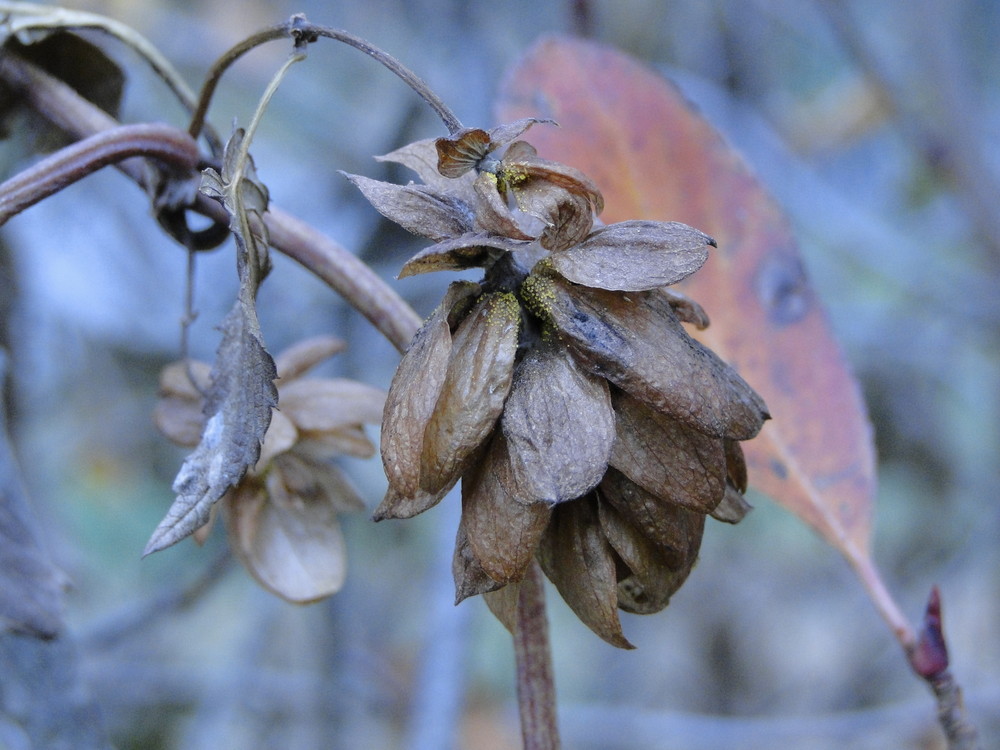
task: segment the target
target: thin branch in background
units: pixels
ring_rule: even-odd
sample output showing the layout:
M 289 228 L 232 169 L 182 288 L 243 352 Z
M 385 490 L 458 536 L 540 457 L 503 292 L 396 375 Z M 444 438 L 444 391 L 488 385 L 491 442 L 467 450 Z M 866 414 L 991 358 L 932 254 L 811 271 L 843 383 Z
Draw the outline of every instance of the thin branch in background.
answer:
M 183 611 L 192 607 L 220 581 L 231 567 L 232 559 L 229 547 L 225 546 L 221 552 L 191 581 L 182 585 L 172 587 L 140 603 L 131 605 L 123 611 L 112 614 L 102 622 L 93 626 L 79 637 L 80 644 L 85 653 L 91 654 L 113 648 L 123 641 L 140 633 L 169 614 Z
M 971 222 L 990 253 L 995 268 L 1000 260 L 1000 212 L 996 211 L 995 195 L 1000 195 L 1000 177 L 987 155 L 987 146 L 974 96 L 969 90 L 968 74 L 954 30 L 961 5 L 943 0 L 923 0 L 904 11 L 915 24 L 914 43 L 922 52 L 910 58 L 920 66 L 916 74 L 920 77 L 919 95 L 930 107 L 924 108 L 889 72 L 875 45 L 870 41 L 850 7 L 839 0 L 821 0 L 819 4 L 841 42 L 875 87 L 889 109 L 897 114 L 897 124 L 929 164 L 942 168 L 951 177 Z

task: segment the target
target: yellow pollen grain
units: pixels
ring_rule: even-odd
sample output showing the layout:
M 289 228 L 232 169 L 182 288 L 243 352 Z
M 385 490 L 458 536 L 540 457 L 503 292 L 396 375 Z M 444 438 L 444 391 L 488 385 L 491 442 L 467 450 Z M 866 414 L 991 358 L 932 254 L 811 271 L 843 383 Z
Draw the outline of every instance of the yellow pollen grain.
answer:
M 520 289 L 522 298 L 527 308 L 537 317 L 543 320 L 550 320 L 552 316 L 552 307 L 556 299 L 554 284 L 550 279 L 532 273 L 523 282 Z
M 520 320 L 520 306 L 515 295 L 509 291 L 492 295 L 489 300 L 486 313 L 487 325 L 501 327 L 509 326 L 511 322 Z

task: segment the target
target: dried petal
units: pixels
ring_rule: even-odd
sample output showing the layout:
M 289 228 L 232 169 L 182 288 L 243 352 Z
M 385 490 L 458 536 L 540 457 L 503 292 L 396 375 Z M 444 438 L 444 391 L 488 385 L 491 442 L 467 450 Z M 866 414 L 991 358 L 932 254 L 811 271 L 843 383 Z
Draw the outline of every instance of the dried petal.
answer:
M 495 591 L 504 585 L 490 578 L 483 568 L 468 542 L 463 516 L 460 521 L 457 533 L 452 568 L 456 591 L 455 604 L 459 603 L 468 597 Z
M 279 389 L 290 380 L 300 376 L 321 362 L 342 351 L 346 348 L 346 342 L 333 336 L 321 335 L 300 341 L 284 350 L 274 358 L 279 381 L 285 381 L 279 384 Z
M 747 467 L 742 447 L 738 441 L 732 440 L 724 440 L 723 444 L 725 455 L 727 471 L 727 478 L 734 488 L 741 493 L 745 493 L 748 486 L 748 474 Z
M 616 570 L 614 553 L 601 531 L 595 497 L 589 496 L 573 502 L 560 504 L 554 507 L 551 521 L 539 547 L 538 559 L 545 573 L 555 585 L 568 605 L 587 626 L 608 643 L 621 648 L 634 648 L 624 637 L 617 611 L 618 601 Z
M 168 364 L 161 372 L 159 380 L 159 390 L 161 395 L 185 398 L 196 401 L 200 403 L 211 385 L 211 366 L 207 363 L 194 360 L 183 360 Z
M 276 456 L 289 450 L 294 446 L 298 438 L 298 431 L 288 416 L 275 409 L 272 413 L 272 418 L 262 443 L 260 456 L 254 468 L 255 471 L 263 471 Z
M 379 213 L 411 232 L 435 241 L 467 232 L 472 228 L 473 218 L 471 210 L 465 203 L 452 195 L 439 192 L 434 188 L 423 185 L 408 185 L 404 186 L 372 179 L 363 176 L 344 173 Z
M 705 517 L 703 513 L 696 512 L 661 500 L 641 487 L 613 468 L 609 468 L 598 489 L 601 499 L 614 506 L 621 515 L 644 536 L 660 547 L 672 549 L 678 561 L 684 556 L 690 545 L 689 539 L 695 535 L 700 538 L 704 525 Z
M 574 193 L 564 188 L 538 180 L 524 182 L 514 193 L 518 208 L 524 213 L 539 219 L 545 227 L 538 239 L 542 247 L 553 252 L 564 251 L 585 239 L 590 233 L 594 223 L 593 211 L 589 200 L 586 196 Z
M 490 610 L 506 629 L 513 635 L 516 627 L 517 608 L 521 589 L 520 582 L 509 584 L 497 590 L 483 593 L 483 599 Z
M 534 272 L 525 283 L 568 343 L 572 351 L 586 367 L 662 413 L 667 414 L 711 436 L 742 440 L 755 436 L 768 416 L 764 402 L 737 373 L 703 345 L 688 336 L 664 297 L 650 292 L 638 292 L 627 295 L 570 284 L 554 274 L 538 277 Z
M 682 555 L 678 555 L 676 549 L 660 547 L 644 536 L 608 503 L 599 503 L 599 516 L 604 535 L 621 560 L 623 566 L 628 571 L 620 571 L 618 583 L 618 606 L 623 610 L 637 614 L 650 614 L 660 611 L 667 606 L 670 598 L 680 587 L 686 579 L 696 560 L 701 538 L 700 531 L 688 539 L 689 545 Z
M 318 432 L 337 429 L 352 424 L 377 423 L 381 421 L 386 395 L 382 390 L 353 380 L 336 378 L 322 379 L 298 379 L 283 385 L 279 390 L 279 409 L 302 431 Z
M 533 124 L 556 124 L 554 120 L 549 119 L 527 118 L 523 118 L 511 123 L 503 124 L 491 129 L 489 133 L 492 148 L 497 148 L 513 141 L 529 129 Z
M 420 470 L 420 489 L 435 494 L 452 486 L 467 466 L 467 460 L 475 449 L 482 444 L 500 415 L 511 384 L 514 358 L 517 349 L 520 324 L 520 307 L 512 294 L 493 293 L 482 297 L 464 319 L 455 333 L 446 375 L 440 390 L 440 394 L 424 433 Z
M 733 524 L 740 522 L 750 511 L 753 507 L 733 485 L 727 482 L 726 488 L 723 499 L 711 513 L 712 517 L 720 521 Z
M 409 144 L 383 156 L 375 157 L 378 161 L 402 164 L 415 172 L 424 184 L 437 190 L 442 193 L 449 193 L 459 197 L 472 196 L 471 186 L 476 177 L 476 173 L 471 171 L 458 178 L 444 177 L 438 170 L 438 157 L 435 139 L 425 139 Z
M 708 436 L 670 417 L 655 411 L 631 396 L 618 391 L 613 399 L 617 421 L 617 435 L 610 460 L 610 464 L 648 491 L 665 501 L 705 513 L 713 511 L 721 500 L 725 491 L 726 465 L 722 440 Z
M 504 486 L 510 483 L 509 475 L 511 470 L 506 442 L 502 434 L 497 432 L 484 456 L 464 475 L 462 485 L 462 516 L 469 545 L 482 568 L 491 579 L 504 584 L 521 580 L 533 557 L 550 516 L 550 507 L 543 503 L 525 504 L 517 501 L 507 493 Z
M 609 290 L 632 291 L 648 290 L 676 283 L 699 269 L 708 257 L 707 246 L 715 243 L 710 237 L 686 225 L 675 222 L 625 221 L 595 230 L 584 240 L 561 252 L 554 252 L 551 257 L 552 267 L 564 277 L 577 284 Z
M 178 445 L 191 447 L 197 445 L 204 429 L 205 419 L 200 400 L 184 397 L 166 397 L 159 400 L 154 409 L 153 419 L 158 429 L 170 440 Z
M 499 191 L 496 176 L 488 172 L 482 172 L 473 184 L 475 196 L 476 227 L 488 233 L 517 240 L 531 240 L 535 238 L 523 230 L 519 224 L 512 211 Z
M 475 267 L 483 267 L 489 264 L 503 252 L 512 252 L 521 248 L 525 243 L 490 234 L 480 233 L 469 233 L 442 241 L 421 251 L 409 259 L 398 275 L 398 279 L 419 274 L 444 270 L 462 270 Z
M 495 146 L 491 141 L 490 134 L 483 130 L 476 128 L 469 128 L 461 131 L 449 137 L 438 138 L 435 142 L 438 156 L 438 170 L 442 176 L 457 178 L 474 169 L 479 163 Z
M 710 322 L 708 315 L 699 303 L 683 293 L 672 289 L 663 288 L 658 291 L 665 298 L 680 321 L 694 325 L 696 329 L 703 330 L 709 326 Z
M 300 439 L 296 448 L 297 452 L 306 452 L 312 455 L 327 457 L 338 455 L 345 455 L 360 458 L 369 458 L 375 454 L 376 448 L 365 432 L 363 427 L 359 425 L 347 425 L 340 428 L 318 432 L 300 432 Z
M 262 586 L 290 602 L 303 603 L 317 600 L 336 592 L 342 587 L 346 572 L 346 553 L 335 504 L 326 491 L 311 491 L 302 478 L 294 475 L 298 468 L 285 463 L 280 456 L 267 478 L 265 486 L 255 481 L 245 481 L 235 490 L 227 495 L 224 507 L 231 546 L 246 567 Z
M 517 367 L 516 376 L 500 422 L 509 447 L 513 484 L 508 488 L 517 500 L 524 502 L 544 501 L 554 503 L 575 499 L 589 492 L 601 479 L 607 467 L 615 437 L 615 418 L 606 381 L 582 370 L 551 336 L 531 350 Z
M 603 197 L 595 184 L 582 171 L 561 163 L 538 158 L 535 148 L 526 142 L 519 141 L 512 144 L 505 153 L 498 174 L 501 184 L 516 190 L 525 179 L 538 180 L 563 188 L 576 195 L 584 197 L 593 207 L 594 213 L 600 214 L 604 206 Z
M 420 492 L 420 465 L 425 431 L 443 387 L 452 345 L 450 317 L 454 308 L 459 307 L 479 292 L 479 286 L 468 282 L 454 282 L 449 288 L 442 302 L 414 337 L 395 374 L 386 398 L 382 421 L 381 454 L 389 486 L 386 497 L 375 513 L 375 520 L 392 517 L 410 517 L 439 501 Z

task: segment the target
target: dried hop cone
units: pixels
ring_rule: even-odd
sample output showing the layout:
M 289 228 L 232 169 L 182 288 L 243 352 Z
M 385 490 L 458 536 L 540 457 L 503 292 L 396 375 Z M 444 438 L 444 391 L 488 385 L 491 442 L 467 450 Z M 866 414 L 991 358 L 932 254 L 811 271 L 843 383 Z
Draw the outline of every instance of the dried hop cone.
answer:
M 278 409 L 274 411 L 256 464 L 212 509 L 221 507 L 232 550 L 263 587 L 292 602 L 303 603 L 326 597 L 342 588 L 346 571 L 346 552 L 338 518 L 339 513 L 364 510 L 364 504 L 347 478 L 329 459 L 340 454 L 364 458 L 375 454 L 375 447 L 364 432 L 364 424 L 380 420 L 385 394 L 378 389 L 347 379 L 301 377 L 311 368 L 345 347 L 343 341 L 323 336 L 302 341 L 276 356 Z M 199 361 L 176 362 L 164 368 L 160 378 L 161 397 L 154 415 L 159 429 L 174 442 L 187 446 L 197 446 L 205 426 L 204 397 L 210 386 L 210 365 Z M 202 540 L 211 522 L 194 534 Z
M 411 517 L 435 505 L 462 478 L 462 514 L 453 563 L 458 600 L 482 592 L 499 618 L 507 622 L 512 595 L 534 557 L 581 620 L 611 644 L 627 648 L 616 609 L 648 614 L 662 609 L 687 576 L 697 558 L 706 514 L 733 523 L 745 515 L 746 468 L 739 443 L 756 435 L 768 417 L 764 402 L 725 362 L 685 332 L 682 322 L 703 328 L 709 323 L 700 305 L 667 287 L 699 269 L 715 241 L 696 229 L 674 222 L 629 221 L 595 228 L 594 214 L 604 205 L 597 187 L 576 169 L 539 158 L 531 145 L 516 139 L 536 120 L 524 120 L 489 131 L 465 130 L 450 138 L 417 142 L 382 158 L 413 168 L 425 184 L 398 185 L 349 176 L 381 214 L 435 243 L 406 262 L 400 276 L 447 269 L 485 268 L 481 283 L 455 282 L 412 341 L 392 381 L 383 414 L 381 454 L 390 486 L 375 519 Z

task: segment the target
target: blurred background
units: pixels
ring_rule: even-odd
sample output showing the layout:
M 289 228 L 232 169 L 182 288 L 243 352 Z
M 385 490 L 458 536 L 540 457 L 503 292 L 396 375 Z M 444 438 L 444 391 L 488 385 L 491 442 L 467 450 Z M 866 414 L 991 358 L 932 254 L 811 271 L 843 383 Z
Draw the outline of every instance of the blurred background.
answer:
M 148 36 L 196 88 L 214 57 L 248 34 L 302 11 L 315 22 L 348 29 L 393 53 L 425 78 L 467 124 L 492 126 L 491 102 L 506 69 L 544 32 L 581 33 L 614 45 L 668 74 L 741 152 L 792 219 L 810 275 L 868 401 L 880 460 L 874 551 L 887 583 L 911 621 L 918 622 L 932 584 L 940 585 L 953 667 L 986 747 L 1000 747 L 1000 460 L 1000 154 L 996 135 L 1000 124 L 1000 4 L 986 0 L 919 0 L 903 4 L 809 0 L 596 0 L 468 2 L 445 0 L 126 2 L 74 2 L 72 7 L 111 15 Z M 44 544 L 68 578 L 66 654 L 76 705 L 120 748 L 477 748 L 497 750 L 520 747 L 510 638 L 477 598 L 454 608 L 450 564 L 459 504 L 454 497 L 413 521 L 372 524 L 365 515 L 344 518 L 350 560 L 346 588 L 326 602 L 298 608 L 261 591 L 228 557 L 220 527 L 202 548 L 189 541 L 140 561 L 140 551 L 174 497 L 169 487 L 185 453 L 156 433 L 151 418 L 160 367 L 178 357 L 186 256 L 157 227 L 139 190 L 109 169 L 16 217 L 0 231 L 1 333 L 10 357 L 10 426 Z M 786 511 L 755 495 L 756 510 L 738 527 L 710 523 L 698 567 L 664 613 L 622 619 L 637 652 L 618 652 L 585 629 L 552 590 L 549 606 L 564 745 L 569 748 L 857 748 L 941 748 L 932 701 L 840 556 Z M 386 179 L 409 179 L 372 159 L 414 139 L 439 135 L 441 126 L 405 86 L 357 51 L 322 42 L 292 71 L 273 101 L 253 146 L 258 172 L 276 202 L 350 248 L 390 279 L 418 244 L 380 220 L 337 170 Z M 258 303 L 264 334 L 272 352 L 309 335 L 333 333 L 351 342 L 323 371 L 387 387 L 399 355 L 366 322 L 293 262 L 277 256 Z M 193 354 L 210 361 L 236 288 L 232 244 L 198 259 Z M 267 81 L 287 55 L 286 45 L 274 44 L 246 56 L 223 80 L 209 118 L 222 133 L 247 122 Z M 122 119 L 184 124 L 184 114 L 134 54 L 111 41 L 104 49 L 129 72 Z M 450 278 L 437 274 L 390 282 L 423 316 L 431 310 Z M 342 462 L 372 510 L 386 488 L 378 459 Z M 0 143 L 3 178 L 27 162 L 13 145 Z M 0 726 L 0 746 L 19 747 L 15 728 Z M 0 675 L 8 706 L 17 687 Z

